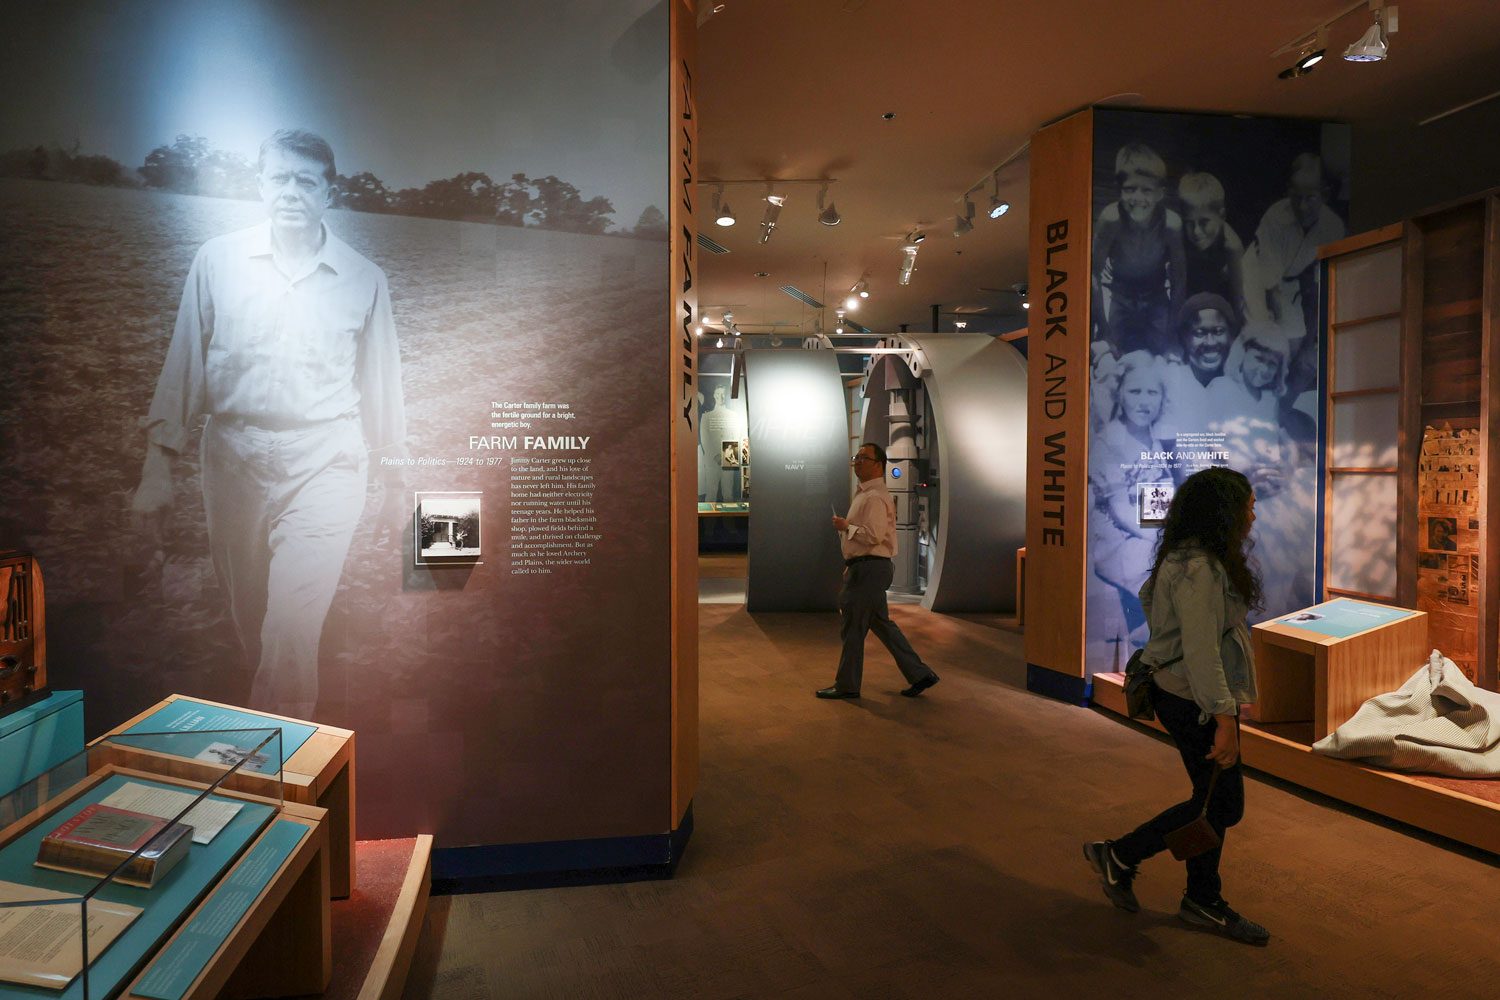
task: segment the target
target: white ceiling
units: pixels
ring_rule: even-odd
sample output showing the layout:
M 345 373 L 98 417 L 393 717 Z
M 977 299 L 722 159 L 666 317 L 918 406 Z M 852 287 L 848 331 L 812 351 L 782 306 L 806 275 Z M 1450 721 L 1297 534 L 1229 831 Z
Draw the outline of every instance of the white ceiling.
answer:
M 998 222 L 984 217 L 989 188 L 976 195 L 975 231 L 957 240 L 951 234 L 959 196 L 1023 146 L 1037 128 L 1089 104 L 1323 118 L 1363 125 L 1408 123 L 1500 90 L 1500 0 L 1408 0 L 1399 4 L 1399 26 L 1385 63 L 1352 64 L 1335 57 L 1371 23 L 1364 9 L 1339 20 L 1330 31 L 1329 60 L 1303 79 L 1277 79 L 1291 59 L 1269 55 L 1352 5 L 1351 0 L 1253 0 L 1232 3 L 1155 0 L 730 0 L 698 28 L 702 176 L 711 179 L 836 178 L 828 194 L 845 220 L 835 228 L 817 223 L 816 186 L 790 185 L 778 228 L 768 244 L 757 244 L 763 187 L 730 187 L 725 192 L 740 221 L 728 230 L 704 222 L 705 233 L 733 251 L 723 257 L 700 251 L 703 313 L 712 322 L 729 305 L 742 330 L 811 329 L 814 311 L 778 290 L 785 283 L 799 287 L 831 307 L 864 274 L 873 294 L 854 318 L 877 332 L 931 329 L 931 304 L 970 315 L 970 332 L 1019 326 L 1016 296 L 981 288 L 1006 288 L 1024 280 L 1029 159 L 1023 155 L 1001 173 L 1001 194 L 1016 206 Z M 920 228 L 928 232 L 910 286 L 896 284 L 905 233 Z

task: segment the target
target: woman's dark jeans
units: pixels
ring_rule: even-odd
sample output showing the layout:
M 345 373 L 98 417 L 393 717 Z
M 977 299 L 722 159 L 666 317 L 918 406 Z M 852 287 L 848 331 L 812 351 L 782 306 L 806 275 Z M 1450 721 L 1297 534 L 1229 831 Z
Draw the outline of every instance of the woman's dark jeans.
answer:
M 1152 703 L 1158 719 L 1176 744 L 1192 784 L 1192 797 L 1164 811 L 1112 845 L 1116 858 L 1124 864 L 1132 866 L 1166 849 L 1165 834 L 1193 821 L 1200 814 L 1216 764 L 1207 758 L 1218 723 L 1212 716 L 1204 725 L 1198 722 L 1200 710 L 1196 703 L 1161 690 L 1153 684 L 1151 688 Z M 1241 820 L 1244 806 L 1243 778 L 1240 763 L 1221 772 L 1215 784 L 1206 817 L 1222 840 L 1227 829 Z M 1223 846 L 1187 860 L 1187 896 L 1196 902 L 1210 905 L 1220 899 L 1222 885 L 1218 869 Z

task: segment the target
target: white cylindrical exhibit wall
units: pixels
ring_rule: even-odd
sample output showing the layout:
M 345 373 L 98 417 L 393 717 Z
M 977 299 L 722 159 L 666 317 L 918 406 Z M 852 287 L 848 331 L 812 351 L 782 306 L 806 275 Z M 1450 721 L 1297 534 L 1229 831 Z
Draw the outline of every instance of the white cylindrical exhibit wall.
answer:
M 1016 550 L 1025 544 L 1025 484 L 1027 405 L 1027 360 L 1008 342 L 969 335 L 926 334 L 906 339 L 918 348 L 923 384 L 932 406 L 941 472 L 939 477 L 936 555 L 922 606 L 938 612 L 994 612 L 1014 610 L 1017 601 Z

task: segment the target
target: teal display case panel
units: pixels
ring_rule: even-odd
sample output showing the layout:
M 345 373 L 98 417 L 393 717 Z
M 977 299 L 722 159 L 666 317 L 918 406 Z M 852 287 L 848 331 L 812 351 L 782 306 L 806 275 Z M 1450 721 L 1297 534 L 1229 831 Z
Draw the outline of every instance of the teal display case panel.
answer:
M 89 996 L 109 997 L 133 976 L 148 953 L 163 941 L 275 815 L 274 806 L 228 798 L 243 807 L 209 845 L 192 844 L 186 857 L 151 889 L 114 884 L 100 891 L 97 898 L 144 908 L 142 914 L 94 961 L 89 974 Z M 98 884 L 95 878 L 36 867 L 34 863 L 42 838 L 83 806 L 102 800 L 129 781 L 181 791 L 181 786 L 132 776 L 111 775 L 0 849 L 0 880 L 82 896 Z M 0 999 L 19 1000 L 47 997 L 57 1000 L 83 1000 L 83 984 L 81 975 L 63 991 L 12 984 L 0 984 Z
M 84 729 L 82 692 L 77 691 L 58 691 L 31 705 L 0 718 L 0 796 L 7 795 L 83 751 Z
M 120 734 L 133 738 L 121 744 L 189 758 L 208 748 L 211 743 L 225 741 L 222 731 L 280 729 L 282 733 L 281 760 L 275 760 L 275 745 L 268 745 L 264 751 L 269 759 L 261 765 L 246 764 L 245 769 L 274 774 L 317 730 L 314 726 L 281 720 L 265 715 L 198 702 L 190 699 L 177 699 Z M 152 744 L 151 734 L 171 734 L 157 745 Z M 202 733 L 201 742 L 190 740 L 181 734 Z
M 1407 609 L 1350 601 L 1342 597 L 1278 619 L 1277 623 L 1337 638 L 1345 638 L 1366 630 L 1411 616 L 1417 612 Z
M 161 1000 L 181 1000 L 223 942 L 228 930 L 237 925 L 309 830 L 303 824 L 279 819 L 254 846 L 239 865 L 220 884 L 178 936 L 152 963 L 135 989 L 136 994 Z

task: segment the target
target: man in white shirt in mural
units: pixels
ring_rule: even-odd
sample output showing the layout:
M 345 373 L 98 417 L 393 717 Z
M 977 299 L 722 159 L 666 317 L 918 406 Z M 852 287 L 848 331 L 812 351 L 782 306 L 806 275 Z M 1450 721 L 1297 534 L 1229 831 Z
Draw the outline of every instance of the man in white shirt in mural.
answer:
M 893 657 L 909 685 L 900 694 L 916 698 L 940 679 L 921 659 L 889 615 L 886 594 L 893 580 L 893 558 L 897 550 L 895 504 L 885 486 L 886 456 L 879 444 L 863 443 L 851 464 L 860 483 L 846 518 L 835 515 L 831 520 L 838 533 L 845 562 L 844 585 L 839 596 L 842 650 L 834 685 L 817 691 L 817 697 L 827 699 L 852 699 L 860 697 L 865 637 L 872 629 Z
M 385 273 L 330 232 L 322 220 L 336 194 L 333 151 L 322 137 L 300 130 L 280 130 L 267 139 L 260 149 L 258 185 L 269 219 L 255 227 L 211 239 L 200 248 L 188 274 L 173 334 L 146 422 L 146 457 L 132 509 L 139 526 L 158 535 L 172 499 L 173 469 L 199 416 L 207 416 L 201 443 L 202 490 L 212 561 L 248 659 L 255 666 L 250 705 L 306 718 L 317 699 L 319 638 L 365 501 L 371 457 L 404 457 L 406 432 L 399 352 Z M 400 464 L 383 467 L 387 507 L 400 503 Z

